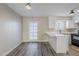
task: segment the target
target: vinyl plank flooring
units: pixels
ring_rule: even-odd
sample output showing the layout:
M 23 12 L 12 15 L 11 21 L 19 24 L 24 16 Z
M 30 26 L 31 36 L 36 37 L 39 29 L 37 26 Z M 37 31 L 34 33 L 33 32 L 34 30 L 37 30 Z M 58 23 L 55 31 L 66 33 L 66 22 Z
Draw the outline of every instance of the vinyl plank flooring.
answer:
M 70 45 L 68 53 L 69 56 L 79 56 L 79 47 L 72 45 Z
M 57 55 L 51 47 L 48 42 L 40 42 L 36 43 L 32 42 L 34 43 L 23 43 L 21 44 L 7 55 L 8 56 L 79 56 L 79 47 L 73 46 L 75 45 L 70 45 L 69 48 L 69 50 L 67 54 L 59 54 Z
M 32 42 L 34 43 L 23 43 L 16 48 L 7 55 L 8 56 L 54 56 L 53 50 L 51 48 L 47 42 L 42 42 L 36 43 Z

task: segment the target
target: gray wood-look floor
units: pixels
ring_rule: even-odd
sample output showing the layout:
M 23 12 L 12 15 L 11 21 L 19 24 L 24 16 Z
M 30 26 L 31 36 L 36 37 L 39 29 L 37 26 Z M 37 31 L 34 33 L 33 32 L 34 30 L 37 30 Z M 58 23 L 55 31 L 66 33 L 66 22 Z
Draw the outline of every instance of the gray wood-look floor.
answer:
M 7 55 L 8 56 L 54 56 L 55 54 L 51 47 L 50 46 L 46 41 L 46 43 L 44 42 L 41 42 L 37 43 L 23 43 L 20 45 Z
M 23 43 L 21 44 L 7 55 L 8 56 L 79 56 L 79 47 L 73 46 L 75 45 L 70 45 L 69 50 L 67 54 L 56 54 L 49 44 L 50 43 L 44 42 L 41 42 L 37 43 Z
M 71 56 L 79 56 L 79 47 L 78 47 L 74 45 L 70 45 L 68 55 Z

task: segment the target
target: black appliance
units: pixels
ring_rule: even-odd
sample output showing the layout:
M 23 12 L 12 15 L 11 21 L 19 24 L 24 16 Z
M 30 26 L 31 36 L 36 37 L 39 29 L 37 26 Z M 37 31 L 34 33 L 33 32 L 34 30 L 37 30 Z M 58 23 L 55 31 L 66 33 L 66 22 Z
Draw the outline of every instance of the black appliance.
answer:
M 71 42 L 74 46 L 75 45 L 79 47 L 79 31 L 78 29 L 78 33 L 74 34 L 71 34 Z

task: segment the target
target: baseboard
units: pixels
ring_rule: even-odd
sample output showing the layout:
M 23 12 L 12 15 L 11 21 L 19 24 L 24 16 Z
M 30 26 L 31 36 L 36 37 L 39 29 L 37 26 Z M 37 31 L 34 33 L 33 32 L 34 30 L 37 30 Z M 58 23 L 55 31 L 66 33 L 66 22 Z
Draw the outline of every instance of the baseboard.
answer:
M 8 51 L 3 54 L 2 56 L 6 56 L 8 54 L 18 46 L 23 42 L 21 42 L 14 47 Z
M 48 42 L 48 40 L 37 40 L 35 41 L 27 40 L 22 42 Z

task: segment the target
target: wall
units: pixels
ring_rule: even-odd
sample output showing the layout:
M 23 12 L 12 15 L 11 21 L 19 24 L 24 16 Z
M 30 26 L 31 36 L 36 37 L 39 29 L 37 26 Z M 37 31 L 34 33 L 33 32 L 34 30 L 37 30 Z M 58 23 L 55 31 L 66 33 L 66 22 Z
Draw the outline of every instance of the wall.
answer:
M 21 17 L 7 6 L 3 4 L 0 4 L 0 55 L 4 55 L 8 53 L 10 50 L 11 52 L 11 48 L 12 49 L 17 46 L 17 45 L 21 43 Z
M 47 17 L 23 17 L 23 41 L 25 42 L 30 41 L 29 38 L 29 28 L 28 30 L 29 26 L 28 28 L 29 25 L 28 25 L 30 21 L 37 21 L 38 23 L 38 40 L 36 41 L 46 41 L 46 39 L 44 39 L 44 35 L 45 33 L 48 29 L 48 26 L 47 19 L 48 21 Z

